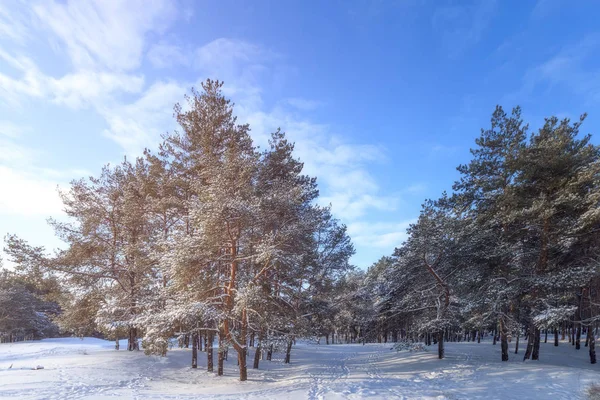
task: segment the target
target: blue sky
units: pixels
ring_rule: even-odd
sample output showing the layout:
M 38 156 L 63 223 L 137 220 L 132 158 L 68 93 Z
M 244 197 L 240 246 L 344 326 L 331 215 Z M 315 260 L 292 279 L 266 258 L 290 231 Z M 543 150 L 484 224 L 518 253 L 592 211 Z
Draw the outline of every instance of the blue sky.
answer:
M 593 133 L 599 128 L 600 76 L 600 4 L 590 1 L 569 2 L 556 0 L 510 1 L 244 1 L 28 1 L 0 1 L 0 233 L 16 233 L 36 244 L 51 248 L 61 245 L 44 220 L 62 213 L 55 187 L 67 187 L 69 180 L 98 173 L 102 165 L 140 154 L 143 147 L 156 148 L 161 133 L 173 129 L 172 107 L 192 87 L 208 77 L 224 80 L 226 93 L 235 101 L 239 120 L 250 123 L 256 143 L 264 145 L 269 132 L 280 126 L 296 143 L 297 154 L 305 163 L 307 173 L 318 176 L 323 204 L 331 203 L 336 216 L 346 223 L 358 251 L 352 262 L 365 268 L 403 241 L 407 225 L 417 217 L 423 199 L 437 197 L 457 179 L 456 166 L 469 160 L 469 150 L 482 127 L 487 127 L 495 105 L 523 107 L 525 119 L 536 129 L 547 115 L 577 118 L 582 112 L 590 112 L 583 131 Z

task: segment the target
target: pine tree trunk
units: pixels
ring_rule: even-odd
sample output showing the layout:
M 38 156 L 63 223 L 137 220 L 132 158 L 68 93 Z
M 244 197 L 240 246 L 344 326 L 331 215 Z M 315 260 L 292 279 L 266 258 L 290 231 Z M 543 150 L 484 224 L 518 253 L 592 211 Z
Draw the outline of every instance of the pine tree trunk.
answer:
M 197 368 L 198 353 L 197 352 L 198 349 L 197 344 L 198 342 L 197 337 L 198 333 L 194 333 L 192 336 L 192 368 Z
M 591 364 L 596 364 L 596 359 L 595 340 L 595 336 L 594 332 L 590 329 L 588 329 L 589 345 L 589 350 L 590 360 Z
M 539 360 L 540 343 L 540 339 L 541 333 L 538 327 L 534 328 L 534 339 L 533 343 L 532 360 Z
M 554 332 L 554 345 L 556 348 L 559 344 L 558 329 L 559 328 L 555 327 Z
M 258 369 L 259 367 L 259 363 L 262 351 L 262 342 L 263 338 L 262 329 L 259 333 L 258 337 L 258 341 L 255 354 L 253 367 L 254 369 Z
M 501 344 L 501 360 L 504 361 L 508 361 L 508 333 L 505 326 L 504 322 L 502 318 L 500 318 L 499 323 L 500 328 Z
M 238 353 L 238 362 L 240 370 L 240 381 L 246 381 L 247 379 L 247 367 L 246 363 L 247 353 L 245 345 L 243 349 L 243 350 L 239 352 Z
M 479 330 L 477 336 L 477 343 L 481 343 L 481 337 L 482 333 L 481 330 Z
M 116 337 L 115 342 L 115 350 L 117 350 L 118 351 L 120 347 L 119 339 L 120 338 Z
M 293 342 L 292 338 L 289 338 L 287 344 L 286 353 L 284 362 L 285 364 L 289 364 L 291 360 L 291 351 Z
M 271 361 L 272 359 L 273 348 L 273 344 L 271 344 L 270 343 L 269 348 L 267 352 L 267 361 Z
M 437 337 L 438 335 L 438 357 L 439 359 L 443 359 L 445 355 L 444 346 L 444 333 L 443 331 L 439 331 Z
M 128 346 L 128 350 L 130 351 L 139 350 L 139 348 L 137 340 L 137 329 L 132 327 L 129 328 Z
M 213 348 L 214 334 L 212 331 L 208 331 L 206 335 L 207 343 L 206 347 L 207 359 L 207 371 L 209 372 L 213 372 Z
M 548 329 L 545 329 L 545 336 L 544 343 L 547 343 L 548 337 Z
M 513 353 L 518 354 L 519 346 L 519 341 L 520 335 L 519 337 L 519 332 L 517 332 L 515 347 L 515 352 Z
M 533 332 L 534 330 L 533 326 L 530 326 L 527 337 L 527 345 L 526 350 L 523 361 L 530 359 L 533 349 L 534 336 L 535 336 Z
M 585 330 L 586 336 L 585 347 L 588 347 L 589 343 L 590 335 L 590 331 L 589 327 Z
M 222 376 L 224 372 L 223 368 L 225 353 L 224 355 L 223 341 L 223 337 L 224 335 L 221 329 L 219 330 L 218 351 L 218 373 L 217 371 L 218 376 Z
M 575 347 L 578 351 L 580 349 L 581 335 L 581 323 L 582 322 L 578 321 L 577 326 L 575 343 Z

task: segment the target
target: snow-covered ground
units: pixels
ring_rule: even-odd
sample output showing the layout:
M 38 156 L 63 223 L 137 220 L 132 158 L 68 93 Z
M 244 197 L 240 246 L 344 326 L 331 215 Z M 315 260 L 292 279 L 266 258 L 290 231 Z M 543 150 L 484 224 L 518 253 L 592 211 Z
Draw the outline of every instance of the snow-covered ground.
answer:
M 0 398 L 23 399 L 192 399 L 373 399 L 569 399 L 584 398 L 585 389 L 592 383 L 600 383 L 600 365 L 590 365 L 585 347 L 578 351 L 563 341 L 557 349 L 550 343 L 542 345 L 540 362 L 521 362 L 524 348 L 507 363 L 500 362 L 500 348 L 489 343 L 447 343 L 447 359 L 438 360 L 434 348 L 427 352 L 412 353 L 391 351 L 391 345 L 327 345 L 299 344 L 293 349 L 291 365 L 282 364 L 281 354 L 271 362 L 261 360 L 261 370 L 249 370 L 249 381 L 237 382 L 236 360 L 232 351 L 225 367 L 225 377 L 205 372 L 206 353 L 199 353 L 199 370 L 189 368 L 191 353 L 190 349 L 175 349 L 165 358 L 145 356 L 142 352 L 115 351 L 113 342 L 90 338 L 84 340 L 68 338 L 0 345 Z M 38 364 L 45 368 L 32 371 Z M 250 367 L 253 354 L 249 358 Z

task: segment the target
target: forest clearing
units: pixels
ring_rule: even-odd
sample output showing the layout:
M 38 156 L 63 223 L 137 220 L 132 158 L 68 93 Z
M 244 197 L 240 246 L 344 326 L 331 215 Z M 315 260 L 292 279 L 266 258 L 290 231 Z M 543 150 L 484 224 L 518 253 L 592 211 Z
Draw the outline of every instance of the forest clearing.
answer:
M 599 367 L 585 363 L 585 352 L 573 352 L 568 342 L 562 342 L 555 348 L 550 342 L 542 345 L 547 356 L 534 365 L 511 352 L 509 363 L 501 363 L 499 346 L 493 347 L 489 337 L 481 343 L 470 342 L 448 343 L 444 360 L 437 359 L 435 350 L 412 352 L 391 350 L 392 344 L 337 344 L 333 345 L 298 343 L 293 350 L 294 362 L 284 365 L 282 354 L 276 354 L 271 362 L 265 361 L 260 370 L 250 370 L 247 382 L 240 382 L 234 370 L 222 377 L 206 372 L 206 357 L 200 357 L 198 370 L 189 369 L 190 349 L 174 349 L 166 358 L 145 356 L 141 353 L 115 352 L 113 342 L 90 338 L 65 338 L 0 345 L 0 398 L 39 399 L 111 399 L 116 397 L 135 399 L 323 399 L 513 399 L 584 398 L 587 387 L 598 379 Z M 229 359 L 227 367 L 235 368 L 235 359 Z M 31 370 L 38 365 L 43 366 L 41 370 Z

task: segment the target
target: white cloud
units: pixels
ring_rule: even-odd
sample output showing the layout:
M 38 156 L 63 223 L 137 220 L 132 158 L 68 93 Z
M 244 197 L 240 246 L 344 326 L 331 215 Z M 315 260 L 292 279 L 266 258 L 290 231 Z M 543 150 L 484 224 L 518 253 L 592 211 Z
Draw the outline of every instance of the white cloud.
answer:
M 324 104 L 319 101 L 312 100 L 300 98 L 287 98 L 284 102 L 297 109 L 303 111 L 310 111 L 318 108 Z
M 111 96 L 117 93 L 137 93 L 141 91 L 144 83 L 143 76 L 130 74 L 92 71 L 88 70 L 81 70 L 77 72 L 67 74 L 59 79 L 46 75 L 40 71 L 37 65 L 29 58 L 21 55 L 13 56 L 0 49 L 0 57 L 20 73 L 20 77 L 12 77 L 0 73 L 0 89 L 3 93 L 2 100 L 10 105 L 19 105 L 24 97 L 46 98 L 58 104 L 67 106 L 76 109 L 111 100 Z
M 412 194 L 418 194 L 422 193 L 427 189 L 427 185 L 423 183 L 417 183 L 411 185 L 405 189 L 405 192 Z
M 0 165 L 0 182 L 2 182 L 2 189 L 0 192 L 0 214 L 30 216 L 40 215 L 47 216 L 60 214 L 62 209 L 62 203 L 57 192 L 57 183 L 53 181 L 44 179 L 24 173 L 19 172 L 8 167 Z
M 73 65 L 78 68 L 107 68 L 113 70 L 131 70 L 139 67 L 145 47 L 145 36 L 152 32 L 163 33 L 174 20 L 177 14 L 176 6 L 172 1 L 116 0 L 112 1 L 104 0 L 81 1 L 69 0 L 65 4 L 52 1 L 38 4 L 32 8 L 40 20 L 57 36 L 64 42 Z
M 28 25 L 31 18 L 30 14 L 26 7 L 24 7 L 25 2 L 17 0 L 5 1 L 0 2 L 0 38 L 7 38 L 16 43 L 23 44 L 26 40 L 30 38 L 30 34 Z
M 190 59 L 183 48 L 177 45 L 171 44 L 165 41 L 160 41 L 162 42 L 152 45 L 147 54 L 147 56 L 152 65 L 157 68 L 167 68 L 175 66 L 188 66 L 190 63 Z
M 600 100 L 600 73 L 594 58 L 600 48 L 600 34 L 590 34 L 578 42 L 568 44 L 542 63 L 528 69 L 524 75 L 521 88 L 514 93 L 505 96 L 505 103 L 520 103 L 537 91 L 548 92 L 556 88 L 566 90 L 581 96 L 585 102 L 594 103 Z
M 410 224 L 414 223 L 417 220 L 409 220 L 395 223 L 382 222 L 378 223 L 356 222 L 348 224 L 348 232 L 351 236 L 353 240 L 357 245 L 369 248 L 376 248 L 390 254 L 395 247 L 399 247 L 408 237 L 406 231 Z
M 175 123 L 172 116 L 172 110 L 175 103 L 181 100 L 186 91 L 185 85 L 174 82 L 157 82 L 144 92 L 141 97 L 134 102 L 129 104 L 116 103 L 112 106 L 98 109 L 100 113 L 108 123 L 108 129 L 104 130 L 105 135 L 116 142 L 130 155 L 140 155 L 145 147 L 154 147 L 160 140 L 161 134 L 173 128 Z
M 49 79 L 49 87 L 52 97 L 52 101 L 75 109 L 84 107 L 90 104 L 100 105 L 114 100 L 110 97 L 116 93 L 137 93 L 141 92 L 144 84 L 144 77 L 139 75 L 118 74 L 102 72 L 81 71 L 71 74 L 69 74 L 59 79 Z
M 15 138 L 20 136 L 31 129 L 28 127 L 23 127 L 9 121 L 4 120 L 0 120 L 0 136 L 3 136 L 11 138 Z

